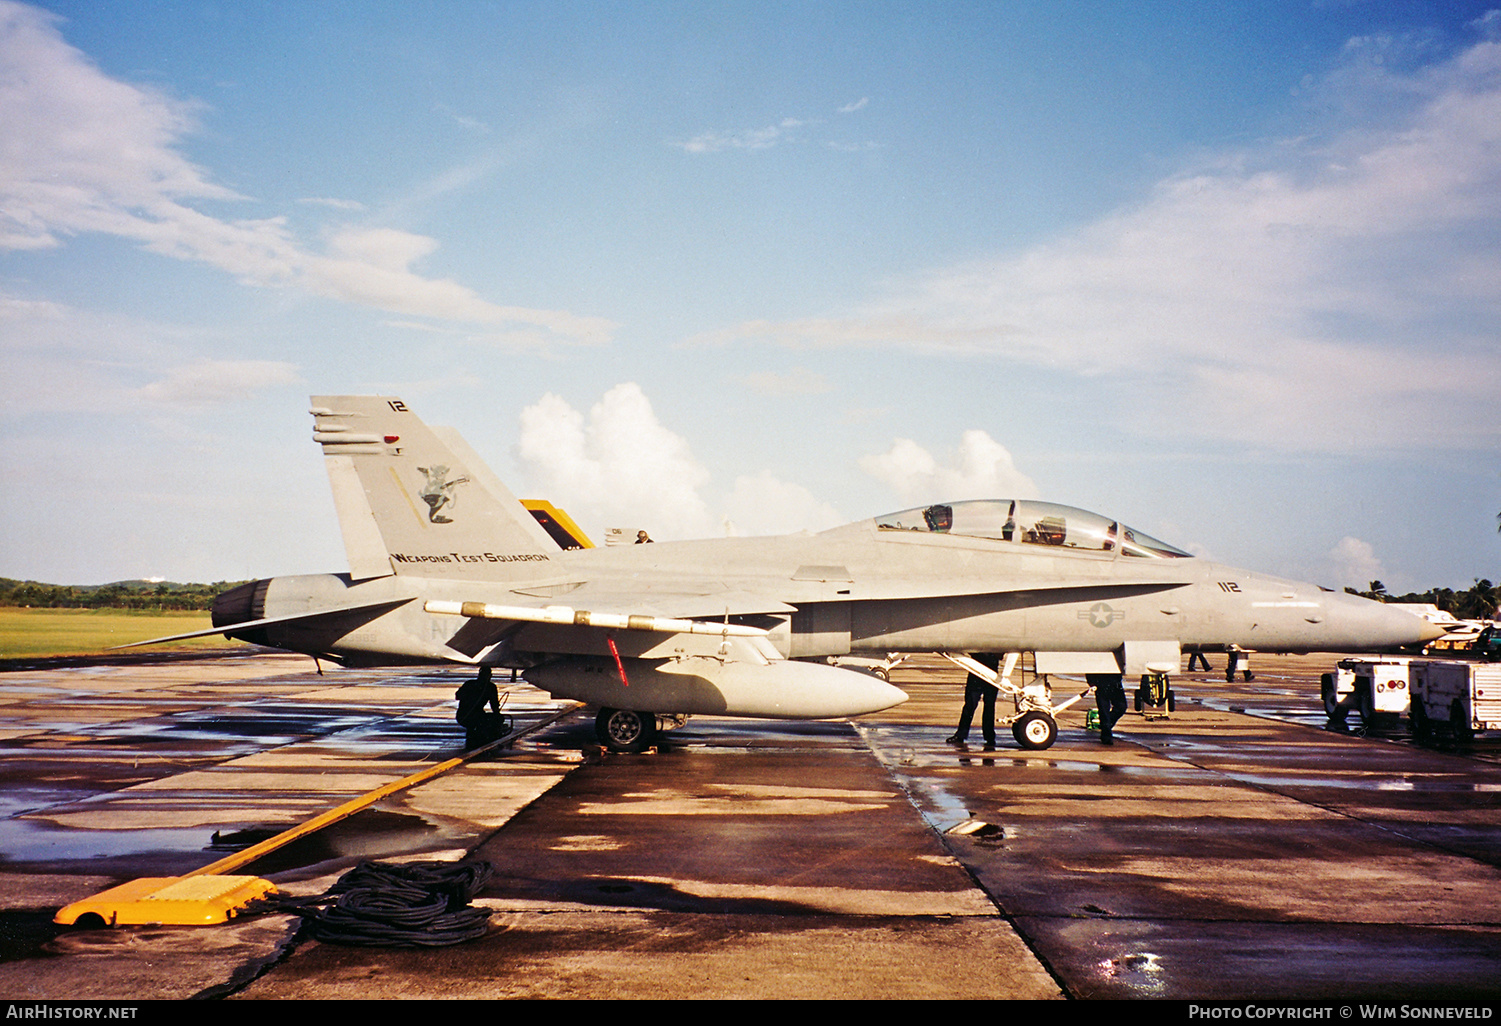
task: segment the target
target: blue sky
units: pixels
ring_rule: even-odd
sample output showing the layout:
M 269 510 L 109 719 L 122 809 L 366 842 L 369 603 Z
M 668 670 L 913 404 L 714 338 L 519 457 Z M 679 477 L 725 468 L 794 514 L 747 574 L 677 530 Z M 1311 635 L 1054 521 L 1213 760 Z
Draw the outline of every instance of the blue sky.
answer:
M 397 393 L 430 422 L 454 424 L 518 493 L 552 498 L 597 536 L 607 526 L 647 527 L 659 538 L 816 529 L 932 500 L 1024 495 L 1096 509 L 1214 559 L 1336 586 L 1463 587 L 1501 564 L 1501 15 L 1480 4 L 1408 2 L 1086 3 L 10 3 L 0 6 L 0 575 L 84 584 L 145 575 L 198 581 L 343 569 L 343 555 L 306 407 L 309 393 Z

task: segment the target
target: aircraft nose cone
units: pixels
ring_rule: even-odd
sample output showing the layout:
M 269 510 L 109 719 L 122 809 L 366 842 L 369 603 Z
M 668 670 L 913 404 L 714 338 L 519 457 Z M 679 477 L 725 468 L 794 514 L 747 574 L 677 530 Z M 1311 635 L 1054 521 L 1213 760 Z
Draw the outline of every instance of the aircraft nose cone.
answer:
M 1422 646 L 1446 634 L 1444 629 L 1409 611 L 1398 607 L 1386 606 L 1382 608 L 1383 618 L 1383 626 L 1391 635 L 1393 644 L 1403 647 Z
M 1422 635 L 1419 643 L 1426 645 L 1430 642 L 1434 641 L 1443 636 L 1447 631 L 1443 628 L 1425 620 L 1421 624 L 1421 629 Z

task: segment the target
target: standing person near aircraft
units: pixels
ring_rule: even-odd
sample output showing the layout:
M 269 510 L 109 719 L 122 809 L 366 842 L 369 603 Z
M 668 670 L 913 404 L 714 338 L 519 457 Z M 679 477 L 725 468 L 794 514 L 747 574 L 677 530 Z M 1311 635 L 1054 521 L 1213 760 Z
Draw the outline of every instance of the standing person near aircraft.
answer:
M 1100 724 L 1100 740 L 1103 745 L 1113 745 L 1113 726 L 1124 715 L 1127 706 L 1122 674 L 1086 674 L 1086 681 L 1096 689 L 1096 698 Z
M 965 700 L 958 725 L 954 734 L 947 739 L 947 743 L 961 745 L 965 743 L 977 708 L 982 700 L 984 704 L 982 723 L 982 732 L 987 748 L 993 748 L 995 744 L 995 708 L 999 689 L 974 673 L 969 673 L 966 680 Z M 998 654 L 981 654 L 974 655 L 975 660 L 992 670 L 998 670 L 1000 658 Z

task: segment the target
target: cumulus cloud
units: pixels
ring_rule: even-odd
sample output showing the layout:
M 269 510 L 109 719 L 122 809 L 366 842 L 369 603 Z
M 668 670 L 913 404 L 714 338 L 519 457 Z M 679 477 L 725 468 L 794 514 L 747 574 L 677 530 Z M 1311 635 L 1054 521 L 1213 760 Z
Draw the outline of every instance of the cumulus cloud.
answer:
M 1032 498 L 1037 496 L 1036 484 L 1016 468 L 1011 453 L 982 430 L 969 430 L 964 433 L 957 448 L 943 464 L 927 450 L 910 439 L 896 439 L 888 452 L 861 458 L 860 465 L 868 474 L 892 488 L 904 502 L 916 504 L 935 501 L 1001 497 Z
M 608 527 L 646 528 L 659 540 L 739 534 L 763 534 L 822 529 L 843 522 L 838 512 L 799 485 L 783 482 L 768 472 L 737 478 L 723 504 L 713 504 L 702 494 L 711 484 L 710 475 L 693 454 L 688 441 L 660 423 L 641 387 L 625 382 L 610 390 L 584 415 L 559 396 L 550 393 L 521 413 L 520 440 L 515 450 L 532 486 L 578 519 L 592 524 L 595 534 Z
M 736 478 L 733 489 L 725 501 L 726 517 L 734 534 L 761 535 L 816 531 L 838 526 L 848 520 L 839 511 L 800 485 L 782 481 L 769 472 L 763 471 L 754 475 L 743 475 Z
M 784 322 L 755 321 L 700 337 L 701 343 L 759 339 L 794 346 L 866 346 L 1013 361 L 1089 378 L 1111 377 L 1131 392 L 1137 429 L 1174 434 L 1188 421 L 1196 432 L 1265 447 L 1341 451 L 1501 440 L 1493 399 L 1501 390 L 1501 353 L 1494 334 L 1501 310 L 1501 42 L 1480 42 L 1442 64 L 1404 73 L 1368 52 L 1378 43 L 1366 40 L 1348 50 L 1345 68 L 1306 90 L 1316 132 L 1216 154 L 1164 180 L 1143 200 L 1071 235 L 1019 253 L 937 270 L 850 311 Z
M 194 126 L 199 107 L 142 86 L 113 80 L 62 38 L 50 13 L 0 0 L 0 249 L 41 249 L 63 245 L 69 236 L 96 232 L 132 240 L 153 253 L 214 266 L 256 286 L 296 287 L 321 296 L 399 313 L 505 329 L 517 325 L 557 342 L 594 344 L 610 340 L 616 325 L 601 318 L 493 304 L 457 282 L 424 278 L 409 265 L 437 248 L 434 240 L 389 229 L 350 230 L 333 235 L 327 253 L 317 254 L 294 239 L 284 217 L 236 221 L 204 213 L 190 204 L 242 201 L 177 150 Z
M 1376 557 L 1371 543 L 1346 535 L 1328 554 L 1334 568 L 1338 587 L 1354 587 L 1358 590 L 1366 590 L 1372 581 L 1380 579 L 1384 573 L 1381 561 Z
M 523 410 L 517 453 L 535 487 L 542 489 L 552 501 L 567 508 L 576 519 L 587 517 L 606 526 L 641 526 L 666 539 L 718 534 L 719 524 L 698 492 L 710 475 L 694 457 L 686 440 L 661 424 L 640 387 L 632 382 L 613 387 L 585 416 L 553 393 Z

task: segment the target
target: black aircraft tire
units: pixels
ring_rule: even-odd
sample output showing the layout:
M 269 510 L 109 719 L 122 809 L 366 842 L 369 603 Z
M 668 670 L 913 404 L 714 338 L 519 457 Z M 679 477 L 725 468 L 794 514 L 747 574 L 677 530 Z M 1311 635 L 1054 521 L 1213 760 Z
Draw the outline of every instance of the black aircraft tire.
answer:
M 1051 747 L 1056 739 L 1057 733 L 1056 721 L 1045 713 L 1034 711 L 1025 714 L 1012 725 L 1013 735 L 1020 747 L 1027 750 L 1042 750 Z
M 596 736 L 600 742 L 612 751 L 624 753 L 641 753 L 651 744 L 656 734 L 656 719 L 654 714 L 606 707 L 601 709 L 596 719 Z
M 1175 693 L 1173 690 L 1169 689 L 1166 694 L 1166 705 L 1167 711 L 1171 713 L 1175 711 L 1176 699 Z

